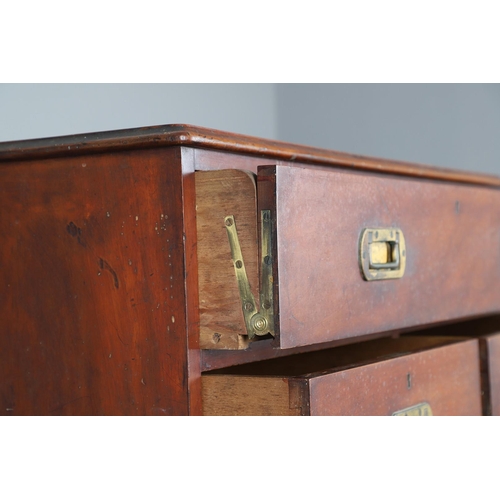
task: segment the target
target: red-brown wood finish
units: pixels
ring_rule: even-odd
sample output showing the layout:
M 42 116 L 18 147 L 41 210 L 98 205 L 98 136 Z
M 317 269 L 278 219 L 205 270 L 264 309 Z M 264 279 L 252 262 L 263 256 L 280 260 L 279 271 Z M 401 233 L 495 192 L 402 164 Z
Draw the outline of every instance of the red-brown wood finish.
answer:
M 6 142 L 0 144 L 0 161 L 35 158 L 78 155 L 92 152 L 119 151 L 144 148 L 185 146 L 278 160 L 312 164 L 335 166 L 364 171 L 371 171 L 415 177 L 482 185 L 500 186 L 500 178 L 493 176 L 433 167 L 406 162 L 368 157 L 301 145 L 253 137 L 183 124 L 166 125 L 121 130 L 33 140 Z M 250 170 L 246 167 L 235 167 Z
M 188 148 L 181 148 L 181 154 L 183 189 L 183 213 L 184 230 L 183 228 L 185 277 L 186 284 L 185 291 L 185 310 L 187 321 L 187 335 L 188 343 L 187 347 L 189 415 L 198 416 L 202 414 L 201 361 L 201 355 L 199 347 L 200 331 L 198 278 L 197 243 L 196 216 L 195 161 L 193 149 Z
M 203 375 L 204 387 L 205 413 L 213 415 L 254 415 L 259 413 L 269 415 L 294 415 L 298 412 L 286 410 L 300 409 L 299 415 L 389 415 L 426 403 L 434 415 L 481 415 L 481 393 L 477 339 L 464 341 L 461 337 L 414 335 L 368 341 L 316 352 L 294 355 L 274 360 L 268 360 L 214 371 Z
M 271 363 L 277 367 L 283 367 L 282 359 L 296 359 L 289 357 L 299 354 L 303 357 L 313 355 L 320 350 L 326 354 L 334 351 L 340 356 L 344 349 L 354 347 L 358 348 L 373 341 L 378 343 L 396 339 L 406 339 L 406 342 L 413 342 L 411 338 L 420 336 L 437 338 L 452 337 L 470 338 L 489 335 L 500 330 L 500 316 L 496 315 L 466 320 L 455 320 L 442 325 L 425 328 L 419 327 L 390 332 L 384 332 L 357 337 L 355 344 L 348 338 L 326 343 L 309 345 L 288 349 L 281 349 L 275 346 L 273 341 L 269 340 L 251 343 L 249 349 L 242 351 L 220 351 L 206 350 L 201 352 L 201 365 L 202 371 L 208 371 L 230 369 L 233 373 L 241 366 L 256 362 Z
M 500 308 L 500 192 L 495 189 L 355 173 L 318 167 L 280 165 L 260 168 L 258 179 L 259 207 L 274 209 L 276 233 L 275 302 L 279 308 L 280 348 L 287 348 L 414 326 L 497 312 Z M 377 281 L 365 281 L 360 271 L 359 250 L 360 236 L 364 228 L 400 228 L 406 240 L 406 269 L 403 278 Z
M 429 404 L 434 415 L 443 416 L 480 416 L 482 412 L 479 367 L 479 352 L 477 339 L 432 349 L 418 353 L 383 361 L 309 379 L 310 415 L 367 415 L 371 416 L 388 415 L 424 402 Z
M 0 415 L 146 415 L 185 414 L 189 413 L 183 226 L 181 154 L 178 147 L 165 150 L 130 151 L 0 164 L 0 229 L 1 241 L 0 314 L 1 320 L 0 343 Z
M 268 340 L 239 353 L 200 353 L 194 178 L 194 171 L 230 168 L 257 171 L 260 165 L 323 165 L 320 171 L 353 176 L 362 186 L 373 179 L 398 180 L 401 189 L 418 183 L 425 198 L 413 211 L 430 218 L 432 210 L 444 210 L 444 219 L 433 219 L 433 224 L 447 231 L 449 221 L 477 219 L 476 233 L 484 226 L 490 228 L 479 240 L 474 252 L 483 259 L 485 245 L 498 254 L 492 220 L 498 220 L 493 194 L 500 185 L 499 178 L 364 157 L 238 135 L 184 125 L 172 125 L 0 144 L 0 415 L 201 415 L 201 361 L 205 370 L 350 342 L 349 337 L 280 351 Z M 447 306 L 471 315 L 468 303 L 477 308 L 477 314 L 491 313 L 490 300 L 498 277 L 495 269 L 483 283 L 484 262 L 480 260 L 478 277 L 473 266 L 436 278 L 429 291 L 437 290 L 439 278 L 445 281 L 446 291 L 456 287 L 456 293 L 440 298 L 444 314 L 426 318 L 431 322 L 442 316 L 451 319 Z M 453 200 L 455 215 L 449 214 L 449 202 L 425 199 L 427 192 L 445 185 L 454 193 L 470 192 L 471 184 L 484 198 L 471 213 L 466 197 Z M 407 308 L 409 329 L 420 325 L 419 312 L 425 311 L 425 290 L 414 284 L 411 293 L 400 298 Z M 357 340 L 407 328 L 375 319 L 376 328 L 354 330 Z M 355 309 L 342 308 L 334 313 L 356 327 Z M 372 187 L 373 199 L 386 207 L 393 202 Z M 323 342 L 325 337 L 312 335 L 311 342 Z M 471 285 L 465 293 L 462 280 L 470 280 Z M 380 305 L 374 297 L 369 307 Z M 281 304 L 281 320 L 287 319 Z M 357 193 L 350 198 L 353 207 Z M 384 330 L 373 334 L 383 324 Z

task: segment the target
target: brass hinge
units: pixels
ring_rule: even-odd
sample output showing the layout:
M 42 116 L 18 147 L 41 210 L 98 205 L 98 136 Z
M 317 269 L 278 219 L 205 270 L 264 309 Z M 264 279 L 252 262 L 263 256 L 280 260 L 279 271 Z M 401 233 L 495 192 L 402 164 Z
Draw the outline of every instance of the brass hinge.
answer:
M 258 311 L 254 296 L 251 291 L 239 242 L 234 215 L 225 216 L 225 223 L 242 306 L 243 315 L 248 336 L 250 340 L 257 336 L 274 335 L 273 290 L 273 278 L 272 267 L 273 263 L 272 252 L 272 224 L 270 210 L 262 210 L 261 215 L 261 251 L 260 274 L 260 309 Z

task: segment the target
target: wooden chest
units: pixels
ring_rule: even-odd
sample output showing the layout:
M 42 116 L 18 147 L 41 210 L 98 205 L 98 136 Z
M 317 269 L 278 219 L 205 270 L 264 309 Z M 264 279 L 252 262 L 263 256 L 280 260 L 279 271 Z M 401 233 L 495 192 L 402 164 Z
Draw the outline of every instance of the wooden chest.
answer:
M 200 415 L 216 411 L 206 406 L 218 393 L 216 378 L 236 380 L 235 368 L 263 360 L 282 370 L 279 383 L 272 377 L 266 382 L 299 398 L 298 413 L 344 413 L 391 414 L 418 404 L 434 390 L 443 394 L 429 403 L 433 413 L 477 414 L 478 340 L 410 351 L 395 340 L 391 359 L 353 361 L 348 371 L 338 363 L 318 370 L 322 353 L 361 352 L 366 343 L 446 323 L 458 325 L 466 319 L 492 316 L 500 312 L 500 191 L 500 179 L 263 140 L 184 125 L 158 127 L 0 144 L 0 357 L 0 415 Z M 416 399 L 408 398 L 367 407 L 359 395 L 377 380 L 390 384 L 414 370 L 419 374 L 423 363 L 454 368 L 436 373 L 442 382 L 436 390 L 428 380 Z M 339 394 L 338 377 L 350 377 L 350 405 L 332 410 L 331 393 Z M 295 355 L 313 355 L 310 370 L 292 376 L 284 365 Z M 442 390 L 455 386 L 458 407 L 452 404 L 453 395 Z M 209 375 L 223 368 L 232 373 Z M 466 399 L 460 388 L 470 388 Z

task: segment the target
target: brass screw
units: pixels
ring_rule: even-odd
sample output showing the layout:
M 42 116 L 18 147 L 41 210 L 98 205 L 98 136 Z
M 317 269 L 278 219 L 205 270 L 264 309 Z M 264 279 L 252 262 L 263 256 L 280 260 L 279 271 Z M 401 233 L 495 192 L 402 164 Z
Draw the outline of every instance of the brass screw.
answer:
M 256 314 L 252 319 L 252 325 L 255 330 L 259 332 L 265 332 L 268 326 L 267 321 L 262 315 L 258 314 Z
M 234 221 L 230 218 L 227 218 L 225 222 L 226 226 L 232 226 L 233 222 Z
M 246 302 L 244 306 L 245 310 L 247 311 L 251 311 L 253 310 L 253 306 L 250 302 Z
M 242 261 L 241 260 L 237 260 L 235 263 L 236 268 L 241 269 L 243 265 Z

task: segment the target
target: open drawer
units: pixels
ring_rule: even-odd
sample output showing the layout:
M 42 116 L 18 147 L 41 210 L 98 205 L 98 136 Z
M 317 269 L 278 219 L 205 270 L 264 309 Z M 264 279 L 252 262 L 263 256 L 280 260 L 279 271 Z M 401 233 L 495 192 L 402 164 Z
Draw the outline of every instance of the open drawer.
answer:
M 488 314 L 500 311 L 500 192 L 494 188 L 301 165 L 260 166 L 257 177 L 240 170 L 196 172 L 200 327 L 200 346 L 204 349 L 244 349 L 253 341 L 274 336 L 275 346 L 285 349 L 440 323 L 456 319 Z
M 482 415 L 478 340 L 457 341 L 449 338 L 423 337 L 410 337 L 398 339 L 384 339 L 303 355 L 296 355 L 278 360 L 260 362 L 202 375 L 203 409 L 205 415 L 431 415 Z

